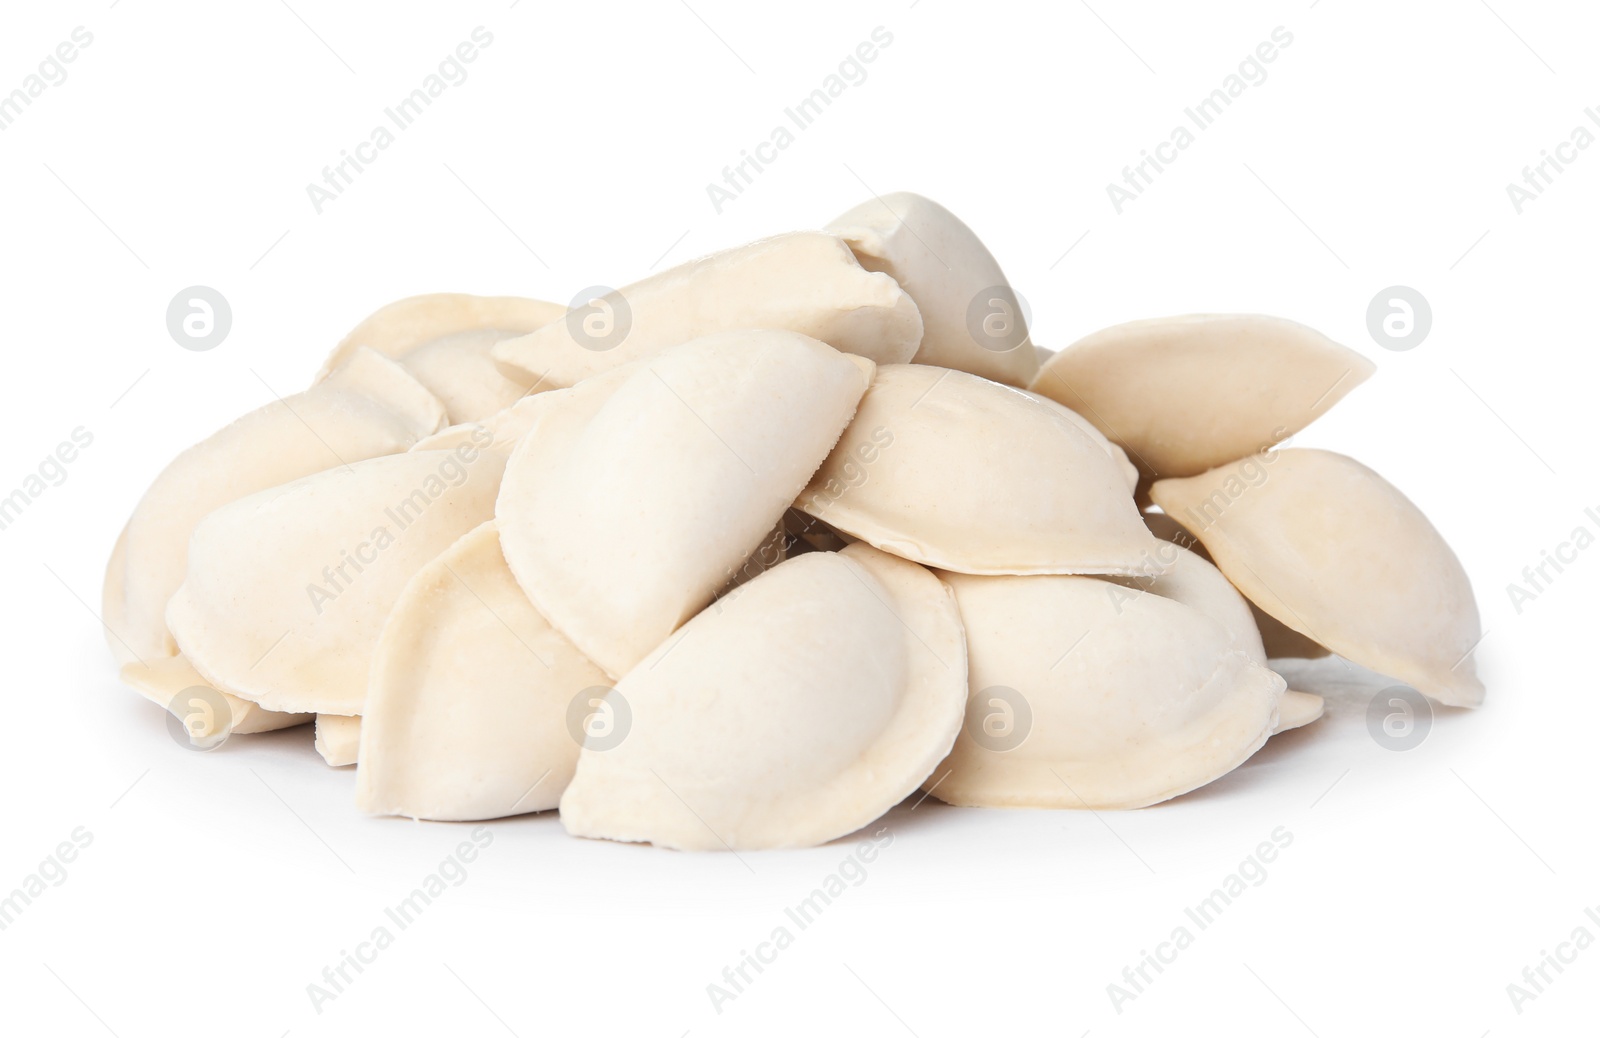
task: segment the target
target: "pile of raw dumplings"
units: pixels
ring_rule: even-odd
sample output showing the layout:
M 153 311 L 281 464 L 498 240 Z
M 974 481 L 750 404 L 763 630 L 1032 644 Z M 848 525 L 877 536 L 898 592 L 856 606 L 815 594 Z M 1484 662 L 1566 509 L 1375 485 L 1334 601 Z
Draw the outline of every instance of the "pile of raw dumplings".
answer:
M 103 616 L 126 683 L 179 717 L 197 745 L 314 721 L 316 746 L 331 765 L 356 764 L 356 804 L 367 812 L 444 820 L 488 819 L 556 808 L 570 833 L 673 847 L 737 850 L 819 844 L 861 829 L 918 789 L 955 805 L 1101 809 L 1151 806 L 1231 771 L 1275 733 L 1319 718 L 1322 699 L 1289 689 L 1268 658 L 1338 654 L 1455 707 L 1482 702 L 1470 655 L 1481 633 L 1472 591 L 1459 561 L 1419 510 L 1384 478 L 1350 458 L 1321 450 L 1277 448 L 1371 374 L 1371 362 L 1305 327 L 1268 316 L 1206 315 L 1133 322 L 1096 333 L 1054 355 L 1031 344 L 1014 294 L 990 252 L 954 214 L 918 195 L 869 200 L 817 232 L 789 233 L 693 261 L 570 309 L 532 300 L 443 294 L 401 299 L 365 319 L 337 347 L 310 389 L 246 415 L 180 455 L 154 480 L 115 546 L 106 577 Z

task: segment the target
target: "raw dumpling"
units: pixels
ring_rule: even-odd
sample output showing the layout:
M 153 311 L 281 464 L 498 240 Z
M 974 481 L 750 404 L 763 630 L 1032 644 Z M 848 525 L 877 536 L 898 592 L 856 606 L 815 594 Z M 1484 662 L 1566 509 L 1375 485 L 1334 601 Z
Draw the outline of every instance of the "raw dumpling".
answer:
M 328 714 L 317 714 L 315 724 L 314 748 L 331 767 L 341 767 L 357 764 L 363 722 L 361 716 L 347 716 Z
M 1162 480 L 1151 488 L 1156 504 L 1200 538 L 1219 567 L 1250 600 L 1287 626 L 1357 664 L 1401 680 L 1443 704 L 1476 707 L 1485 694 L 1470 655 L 1481 637 L 1479 616 L 1468 577 L 1444 539 L 1412 502 L 1376 473 L 1346 456 L 1320 450 L 1284 449 L 1185 479 Z
M 864 202 L 829 223 L 825 229 L 845 239 L 864 269 L 890 274 L 914 301 L 923 319 L 923 338 L 912 362 L 965 371 L 1014 386 L 1026 387 L 1039 366 L 1020 304 L 994 257 L 973 231 L 948 210 L 926 197 L 901 191 Z
M 795 505 L 843 532 L 904 558 L 948 570 L 976 573 L 1158 573 L 1164 566 L 1152 557 L 1162 546 L 1144 529 L 1119 462 L 1079 425 L 1080 419 L 1049 400 L 963 372 L 923 365 L 881 366 L 853 421 Z
M 1255 619 L 1255 608 L 1212 563 L 1198 553 L 1184 548 L 1174 541 L 1168 557 L 1174 560 L 1173 569 L 1153 577 L 1110 578 L 1125 587 L 1156 594 L 1191 607 L 1221 624 L 1232 636 L 1232 647 L 1260 666 L 1267 666 L 1269 654 Z M 1323 712 L 1322 697 L 1290 689 L 1285 691 L 1280 707 L 1280 719 L 1275 732 L 1303 726 L 1319 718 Z
M 967 634 L 970 696 L 965 724 L 949 758 L 936 769 L 925 786 L 935 797 L 957 805 L 1104 809 L 1145 807 L 1195 789 L 1234 769 L 1264 743 L 1276 725 L 1284 680 L 1234 648 L 1230 631 L 1200 611 L 1155 594 L 1135 595 L 1099 579 L 1069 576 L 986 577 L 944 573 L 956 596 Z
M 1268 657 L 1272 659 L 1298 658 L 1315 659 L 1330 656 L 1329 649 L 1287 626 L 1251 602 L 1250 607 Z
M 343 369 L 308 391 L 262 406 L 180 454 L 157 477 L 134 510 L 108 568 L 103 592 L 103 615 L 110 645 L 120 662 L 151 662 L 178 653 L 164 618 L 168 602 L 185 578 L 188 539 L 199 520 L 217 508 L 259 491 L 330 468 L 407 450 L 413 443 L 441 428 L 446 417 L 441 403 L 399 365 L 369 350 L 357 350 Z
M 1328 650 L 1310 639 L 1287 627 L 1246 599 L 1249 608 L 1266 655 L 1270 659 L 1293 658 L 1312 659 L 1329 656 Z M 1203 544 L 1183 526 L 1162 512 L 1146 512 L 1143 517 L 1147 526 L 1156 537 L 1170 542 L 1197 555 L 1208 563 L 1213 563 Z
M 1311 329 L 1284 319 L 1258 315 L 1192 315 L 1133 322 L 1102 330 L 1064 349 L 1040 369 L 1030 388 L 1082 414 L 1127 451 L 1143 472 L 1154 477 L 1193 475 L 1272 446 L 1304 428 L 1374 372 L 1372 362 Z
M 498 344 L 492 353 L 508 376 L 536 389 L 571 386 L 590 376 L 630 362 L 648 358 L 666 348 L 712 333 L 755 328 L 783 329 L 804 334 L 879 363 L 905 362 L 914 354 L 922 337 L 923 323 L 911 298 L 887 275 L 865 271 L 840 239 L 818 231 L 781 235 L 705 257 L 630 285 L 533 333 Z
M 1174 564 L 1165 572 L 1157 575 L 1111 578 L 1115 583 L 1132 590 L 1119 598 L 1125 601 L 1129 595 L 1144 591 L 1190 606 L 1223 626 L 1230 635 L 1232 648 L 1245 654 L 1252 662 L 1265 666 L 1268 658 L 1250 611 L 1249 603 L 1217 568 L 1195 553 L 1173 544 L 1163 555 Z
M 209 748 L 230 735 L 254 734 L 310 723 L 314 715 L 275 712 L 215 689 L 179 654 L 152 660 L 147 664 L 136 662 L 123 665 L 120 674 L 121 681 L 149 700 L 172 713 L 188 732 L 193 745 Z
M 560 805 L 563 826 L 574 835 L 653 843 L 681 849 L 754 849 L 813 846 L 846 835 L 872 822 L 914 790 L 948 751 L 962 720 L 966 667 L 961 622 L 949 591 L 923 568 L 856 544 L 840 553 L 814 552 L 780 564 L 693 619 L 620 681 L 609 699 L 632 717 L 627 736 L 608 748 L 586 745 Z
M 452 821 L 489 819 L 555 808 L 576 767 L 580 744 L 572 724 L 609 690 L 610 680 L 534 609 L 506 567 L 494 523 L 485 523 L 464 536 L 413 576 L 386 622 L 377 646 L 364 716 L 356 804 L 367 812 Z
M 495 344 L 517 336 L 520 332 L 489 329 L 454 333 L 431 341 L 400 358 L 400 363 L 444 402 L 451 423 L 471 422 L 502 411 L 524 397 L 528 391 L 520 384 L 505 377 L 491 358 L 491 351 Z
M 512 571 L 537 608 L 588 657 L 613 677 L 622 675 L 709 601 L 714 592 L 733 578 L 772 529 L 847 425 L 871 376 L 872 364 L 797 333 L 767 330 L 721 333 L 681 344 L 630 371 L 609 373 L 566 391 L 535 397 L 536 421 L 511 456 L 496 511 L 503 547 Z
M 492 451 L 508 456 L 521 438 L 531 427 L 538 413 L 536 405 L 537 396 L 525 396 L 507 408 L 477 420 L 449 426 L 419 441 L 411 450 L 431 450 L 452 449 L 465 444 Z
M 467 531 L 490 518 L 504 465 L 503 456 L 465 446 L 449 451 L 414 452 L 372 459 L 311 476 L 236 501 L 201 520 L 190 540 L 188 575 L 169 605 L 167 619 L 179 646 L 196 669 L 218 688 L 276 711 L 361 714 L 371 656 L 383 622 L 410 576 Z
M 1325 702 L 1322 696 L 1290 689 L 1285 691 L 1279 707 L 1279 720 L 1273 732 L 1275 734 L 1305 726 L 1322 717 L 1325 709 Z
M 318 376 L 319 383 L 345 363 L 355 350 L 365 347 L 397 360 L 445 403 L 452 424 L 473 421 L 510 406 L 527 390 L 501 373 L 489 354 L 497 342 L 523 335 L 562 318 L 567 308 L 553 303 L 515 297 L 485 297 L 452 293 L 436 293 L 405 298 L 380 308 L 351 331 L 332 352 Z

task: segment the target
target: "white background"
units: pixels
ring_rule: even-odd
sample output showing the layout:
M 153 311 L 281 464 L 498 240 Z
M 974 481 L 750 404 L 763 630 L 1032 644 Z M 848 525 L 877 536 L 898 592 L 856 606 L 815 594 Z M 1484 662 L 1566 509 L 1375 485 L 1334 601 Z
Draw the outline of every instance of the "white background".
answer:
M 1519 1015 L 1506 987 L 1581 925 L 1600 938 L 1593 766 L 1599 710 L 1592 667 L 1600 551 L 1587 552 L 1519 614 L 1505 589 L 1600 506 L 1593 428 L 1598 147 L 1587 151 L 1519 215 L 1505 189 L 1600 104 L 1589 5 L 1551 2 L 1079 3 L 643 4 L 199 4 L 8 4 L 0 32 L 0 93 L 9 92 L 80 24 L 95 40 L 0 137 L 5 342 L 0 494 L 11 492 L 78 425 L 95 439 L 55 485 L 3 532 L 6 687 L 0 893 L 23 881 L 79 825 L 94 842 L 0 937 L 0 1029 L 9 1034 L 234 1035 L 429 1033 L 783 1035 L 1572 1034 L 1594 1027 L 1600 947 L 1589 949 Z M 94 615 L 112 539 L 145 486 L 173 454 L 245 411 L 303 387 L 342 332 L 383 302 L 422 291 L 513 293 L 558 300 L 752 238 L 822 223 L 860 199 L 910 189 L 943 201 L 982 234 L 1032 308 L 1036 341 L 1056 348 L 1109 323 L 1188 311 L 1269 311 L 1313 325 L 1377 361 L 1377 375 L 1296 440 L 1357 455 L 1407 491 L 1453 543 L 1475 582 L 1488 634 L 1477 654 L 1489 701 L 1476 713 L 1440 711 L 1420 748 L 1392 753 L 1369 736 L 1363 714 L 1373 689 L 1336 664 L 1304 679 L 1340 691 L 1326 720 L 1273 742 L 1232 776 L 1165 806 L 1132 813 L 993 812 L 906 803 L 888 819 L 895 839 L 854 886 L 719 1015 L 705 990 L 835 869 L 856 841 L 795 853 L 685 854 L 566 838 L 553 814 L 503 821 L 471 871 L 318 1016 L 306 990 L 465 838 L 469 827 L 362 818 L 351 806 L 353 772 L 324 767 L 305 728 L 188 753 L 169 739 L 161 711 L 119 686 Z M 480 24 L 494 41 L 453 87 L 318 216 L 304 190 Z M 1119 216 L 1105 190 L 1281 24 L 1294 39 L 1255 85 Z M 719 215 L 705 190 L 881 24 L 894 40 L 851 88 Z M 1254 886 L 1120 1014 L 1106 989 L 1281 825 L 1294 840 Z M 163 316 L 175 292 L 200 283 L 232 301 L 232 334 L 205 354 L 175 346 Z M 1398 283 L 1432 302 L 1432 333 L 1409 353 L 1379 348 L 1366 329 L 1368 301 Z

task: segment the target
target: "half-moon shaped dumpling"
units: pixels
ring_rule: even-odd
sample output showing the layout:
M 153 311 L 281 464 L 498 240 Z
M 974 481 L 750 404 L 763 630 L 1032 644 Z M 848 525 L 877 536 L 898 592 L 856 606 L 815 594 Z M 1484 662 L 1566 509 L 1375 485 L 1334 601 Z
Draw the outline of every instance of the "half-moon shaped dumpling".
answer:
M 560 806 L 563 825 L 574 835 L 657 844 L 682 849 L 754 849 L 813 846 L 846 835 L 872 822 L 914 790 L 948 751 L 962 718 L 966 670 L 961 621 L 949 592 L 927 570 L 856 544 L 840 553 L 813 552 L 782 563 L 693 619 L 622 679 L 608 699 L 613 716 L 629 716 L 626 737 L 586 744 Z
M 1038 371 L 1030 388 L 1080 413 L 1126 450 L 1144 473 L 1156 477 L 1192 475 L 1270 447 L 1304 428 L 1374 372 L 1372 361 L 1310 329 L 1285 319 L 1258 315 L 1191 315 L 1131 322 L 1097 332 L 1061 351 Z
M 471 422 L 505 410 L 529 392 L 520 384 L 504 376 L 490 355 L 496 343 L 518 336 L 519 332 L 488 329 L 459 332 L 430 341 L 400 358 L 400 363 L 444 402 L 451 423 Z
M 438 450 L 453 449 L 465 444 L 493 451 L 508 456 L 522 437 L 531 427 L 538 413 L 535 406 L 536 396 L 524 396 L 508 407 L 480 419 L 449 426 L 419 441 L 411 450 Z
M 1205 785 L 1239 765 L 1263 744 L 1275 727 L 1285 680 L 1233 647 L 1233 636 L 1220 624 L 1191 607 L 1154 594 L 1133 596 L 1101 579 L 1069 576 L 991 577 L 944 574 L 954 591 L 968 635 L 970 697 L 965 724 L 949 758 L 936 769 L 925 786 L 935 797 L 957 805 L 1107 809 L 1145 807 Z
M 499 454 L 462 447 L 449 451 L 408 452 L 333 469 L 255 494 L 215 511 L 198 524 L 190 540 L 187 577 L 169 604 L 167 620 L 179 645 L 194 667 L 215 687 L 274 710 L 352 715 L 362 713 L 372 652 L 385 618 L 411 576 L 467 531 L 490 518 L 505 462 Z
M 329 766 L 339 767 L 357 764 L 363 717 L 326 714 L 317 714 L 315 724 L 314 747 Z
M 889 276 L 864 270 L 841 239 L 819 232 L 801 232 L 777 236 L 698 259 L 610 293 L 536 332 L 498 344 L 492 353 L 508 376 L 535 388 L 564 387 L 623 364 L 648 358 L 664 349 L 711 333 L 754 328 L 782 329 L 800 333 L 882 364 L 909 361 L 922 337 L 923 323 L 911 298 Z
M 1287 627 L 1246 599 L 1249 608 L 1265 652 L 1269 659 L 1294 658 L 1314 659 L 1329 656 L 1328 650 L 1301 634 Z M 1213 563 L 1203 544 L 1183 526 L 1163 512 L 1146 512 L 1143 516 L 1146 525 L 1157 538 L 1168 541 L 1195 554 L 1208 563 Z
M 413 576 L 386 622 L 377 645 L 363 722 L 356 805 L 367 812 L 452 821 L 489 819 L 555 808 L 576 766 L 580 744 L 569 715 L 608 693 L 610 680 L 535 610 L 506 567 L 494 523 L 483 524 L 461 538 Z
M 1267 657 L 1248 602 L 1217 568 L 1194 552 L 1173 544 L 1162 555 L 1173 562 L 1172 567 L 1163 573 L 1154 575 L 1109 578 L 1129 591 L 1121 596 L 1123 600 L 1140 591 L 1149 592 L 1191 607 L 1221 624 L 1230 634 L 1232 647 L 1259 665 L 1266 665 Z
M 1158 481 L 1151 489 L 1156 504 L 1199 537 L 1218 566 L 1247 597 L 1285 625 L 1357 664 L 1404 681 L 1442 704 L 1479 706 L 1485 693 L 1470 655 L 1482 636 L 1478 611 L 1467 574 L 1445 540 L 1416 506 L 1383 477 L 1350 458 L 1328 451 L 1293 448 L 1243 460 L 1190 478 Z
M 180 454 L 157 477 L 134 510 L 108 568 L 103 593 L 103 616 L 112 650 L 121 662 L 152 662 L 178 653 L 164 618 L 168 602 L 185 578 L 188 537 L 202 517 L 224 505 L 254 493 L 328 468 L 407 450 L 415 441 L 440 429 L 445 419 L 443 405 L 399 365 L 369 350 L 357 350 L 337 373 L 309 390 L 258 408 Z
M 1061 407 L 1060 412 L 1075 423 L 1081 430 L 1098 444 L 1112 459 L 1122 473 L 1130 494 L 1134 494 L 1138 488 L 1140 480 L 1140 472 L 1132 463 L 1123 449 L 1112 442 L 1100 432 L 1098 428 L 1069 408 Z
M 609 373 L 566 391 L 534 397 L 535 421 L 510 458 L 496 511 L 505 557 L 535 606 L 588 657 L 614 677 L 625 673 L 729 582 L 772 529 L 841 434 L 871 377 L 872 364 L 797 333 L 767 330 L 720 333 L 674 347 L 629 371 Z
M 1289 689 L 1284 692 L 1279 708 L 1279 719 L 1273 734 L 1306 726 L 1322 717 L 1325 709 L 1325 702 L 1323 696 Z
M 898 192 L 870 199 L 833 220 L 825 229 L 843 238 L 865 269 L 889 274 L 914 301 L 923 319 L 923 338 L 912 362 L 965 371 L 1014 386 L 1026 387 L 1038 368 L 1038 361 L 1018 299 L 992 254 L 970 228 L 940 204 L 914 193 Z
M 1268 657 L 1272 659 L 1298 658 L 1305 659 L 1316 659 L 1330 656 L 1329 650 L 1312 639 L 1290 628 L 1251 602 L 1250 607 Z
M 215 689 L 179 654 L 150 660 L 148 664 L 136 662 L 123 665 L 120 674 L 121 681 L 152 702 L 167 710 L 183 724 L 193 744 L 207 747 L 230 735 L 254 734 L 292 727 L 312 721 L 314 715 L 276 712 Z M 190 696 L 180 695 L 195 690 L 199 692 Z
M 385 305 L 362 321 L 334 349 L 316 378 L 320 382 L 345 363 L 355 350 L 366 347 L 398 361 L 445 403 L 452 423 L 469 422 L 508 407 L 526 392 L 523 386 L 502 374 L 489 355 L 495 343 L 522 335 L 560 319 L 567 309 L 559 304 L 517 297 L 489 297 L 455 293 L 435 293 L 410 297 Z
M 845 533 L 907 559 L 951 571 L 1002 574 L 1049 573 L 1132 574 L 1165 568 L 1153 558 L 1161 546 L 1143 526 L 1120 464 L 1061 407 L 1049 400 L 966 373 L 924 365 L 881 366 L 849 427 L 795 505 Z

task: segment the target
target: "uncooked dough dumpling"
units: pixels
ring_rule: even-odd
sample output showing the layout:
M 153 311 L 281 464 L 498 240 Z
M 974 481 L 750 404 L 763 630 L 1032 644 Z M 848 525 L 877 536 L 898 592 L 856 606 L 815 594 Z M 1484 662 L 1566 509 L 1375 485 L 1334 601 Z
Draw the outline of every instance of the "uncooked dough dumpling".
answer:
M 411 450 L 431 450 L 452 449 L 465 444 L 489 450 L 508 456 L 522 437 L 531 427 L 538 413 L 535 406 L 536 396 L 524 396 L 508 407 L 480 419 L 449 426 L 419 441 Z
M 1235 768 L 1263 744 L 1275 727 L 1285 680 L 1233 647 L 1233 634 L 1201 611 L 1157 595 L 1109 594 L 1106 580 L 1071 576 L 988 577 L 944 573 L 955 594 L 967 632 L 970 694 L 965 724 L 950 756 L 924 784 L 935 797 L 957 805 L 1105 809 L 1148 806 L 1205 785 Z
M 476 421 L 504 410 L 528 394 L 528 390 L 503 375 L 490 356 L 494 345 L 521 333 L 496 329 L 459 332 L 430 341 L 400 358 L 400 363 L 435 394 L 445 404 L 451 423 Z
M 1232 647 L 1256 663 L 1265 666 L 1268 659 L 1247 601 L 1217 568 L 1197 554 L 1172 543 L 1163 556 L 1172 562 L 1171 568 L 1158 575 L 1109 578 L 1125 590 L 1115 594 L 1121 602 L 1140 592 L 1149 592 L 1191 607 L 1221 624 L 1230 634 Z
M 1350 458 L 1328 451 L 1292 448 L 1225 466 L 1195 477 L 1158 481 L 1151 489 L 1156 504 L 1199 537 L 1218 566 L 1247 597 L 1285 625 L 1359 665 L 1404 681 L 1442 704 L 1479 706 L 1485 693 L 1470 655 L 1482 636 L 1478 611 L 1467 574 L 1443 538 L 1416 506 L 1381 476 Z
M 1269 654 L 1255 619 L 1255 608 L 1212 563 L 1197 552 L 1185 549 L 1174 541 L 1167 556 L 1173 560 L 1174 566 L 1165 573 L 1151 577 L 1129 577 L 1109 578 L 1128 590 L 1113 592 L 1124 600 L 1129 593 L 1148 592 L 1188 605 L 1221 624 L 1231 635 L 1233 648 L 1243 653 L 1254 663 L 1267 667 Z M 1280 719 L 1274 733 L 1306 725 L 1319 718 L 1325 706 L 1320 696 L 1290 689 L 1285 691 L 1280 707 Z
M 534 605 L 588 657 L 614 677 L 623 674 L 711 600 L 717 589 L 732 580 L 774 527 L 841 434 L 871 377 L 872 364 L 797 333 L 769 330 L 720 333 L 673 347 L 631 371 L 608 373 L 567 390 L 535 397 L 536 419 L 511 456 L 496 511 L 505 557 Z
M 845 533 L 913 561 L 952 571 L 1003 574 L 1048 573 L 1127 574 L 1158 571 L 1165 567 L 1154 557 L 1162 546 L 1144 528 L 1119 461 L 1055 402 L 966 373 L 924 365 L 881 366 L 849 427 L 795 505 Z
M 650 357 L 671 346 L 713 333 L 752 328 L 782 329 L 804 334 L 880 364 L 909 361 L 922 338 L 923 323 L 911 298 L 889 276 L 864 270 L 842 240 L 819 231 L 785 234 L 705 257 L 614 291 L 538 331 L 494 346 L 493 355 L 509 377 L 534 388 L 566 387 L 611 368 Z
M 825 229 L 845 239 L 864 268 L 889 274 L 915 302 L 923 320 L 923 338 L 912 362 L 956 369 L 1015 386 L 1026 387 L 1038 369 L 1038 360 L 1019 301 L 994 257 L 968 226 L 940 204 L 914 193 L 898 192 L 870 199 L 833 220 Z
M 1328 650 L 1301 634 L 1290 629 L 1246 599 L 1249 608 L 1268 659 L 1295 658 L 1313 659 L 1329 656 Z M 1163 512 L 1145 512 L 1143 516 L 1146 525 L 1156 537 L 1170 542 L 1197 555 L 1208 563 L 1213 562 L 1203 544 L 1183 526 Z
M 471 422 L 506 408 L 527 392 L 524 386 L 503 375 L 489 354 L 496 343 L 531 332 L 563 317 L 567 309 L 559 304 L 516 297 L 486 297 L 455 293 L 435 293 L 405 298 L 384 306 L 365 319 L 336 346 L 316 378 L 319 383 L 344 364 L 357 348 L 368 348 L 396 360 L 445 403 L 451 423 Z
M 344 767 L 357 763 L 363 721 L 360 716 L 347 716 L 328 714 L 317 714 L 315 724 L 314 747 L 330 767 Z
M 372 651 L 385 618 L 411 575 L 467 531 L 490 518 L 505 461 L 499 454 L 462 447 L 449 451 L 408 452 L 336 468 L 252 495 L 215 511 L 199 523 L 190 539 L 187 578 L 170 603 L 166 618 L 184 655 L 215 687 L 273 710 L 354 715 L 362 712 Z
M 911 793 L 948 751 L 963 716 L 966 666 L 961 621 L 949 591 L 922 567 L 855 544 L 840 553 L 816 552 L 784 562 L 697 616 L 618 683 L 611 706 L 632 719 L 621 741 L 586 745 L 560 805 L 562 824 L 575 835 L 696 849 L 747 850 L 818 845 L 865 827 Z
M 120 662 L 150 663 L 178 653 L 164 618 L 168 602 L 184 579 L 189 534 L 206 514 L 243 497 L 315 472 L 401 451 L 442 427 L 446 416 L 440 402 L 399 365 L 369 350 L 357 350 L 337 373 L 311 389 L 252 411 L 179 455 L 157 477 L 134 510 L 108 566 L 103 593 L 103 616 L 110 646 Z
M 1301 430 L 1372 374 L 1376 367 L 1361 355 L 1300 324 L 1270 316 L 1205 314 L 1137 321 L 1102 330 L 1062 350 L 1039 370 L 1030 388 L 1080 413 L 1126 450 L 1143 472 L 1156 478 L 1193 475 L 1272 446 Z
M 1322 717 L 1325 710 L 1325 702 L 1322 696 L 1290 689 L 1284 692 L 1279 709 L 1279 721 L 1274 729 L 1273 734 L 1295 729 L 1308 725 Z
M 555 808 L 576 767 L 580 745 L 571 721 L 575 701 L 580 714 L 609 691 L 610 680 L 535 610 L 507 568 L 493 522 L 470 531 L 414 575 L 388 618 L 377 645 L 364 717 L 356 796 L 357 807 L 369 812 L 450 821 L 489 819 Z
M 465 293 L 428 293 L 423 296 L 408 296 L 374 310 L 335 346 L 317 374 L 317 383 L 339 370 L 357 349 L 369 349 L 401 362 L 420 378 L 431 389 L 435 388 L 428 375 L 439 376 L 445 389 L 475 379 L 481 384 L 496 385 L 495 379 L 483 379 L 484 369 L 470 355 L 483 352 L 500 339 L 524 335 L 563 317 L 564 305 L 516 296 L 471 296 Z M 447 355 L 462 353 L 460 365 L 451 365 Z M 469 417 L 453 416 L 453 422 L 472 421 Z
M 153 659 L 147 663 L 132 662 L 121 667 L 120 680 L 149 700 L 166 709 L 184 725 L 192 743 L 198 746 L 209 746 L 231 735 L 256 734 L 310 723 L 314 715 L 285 713 L 264 709 L 256 704 L 213 688 L 181 655 Z

